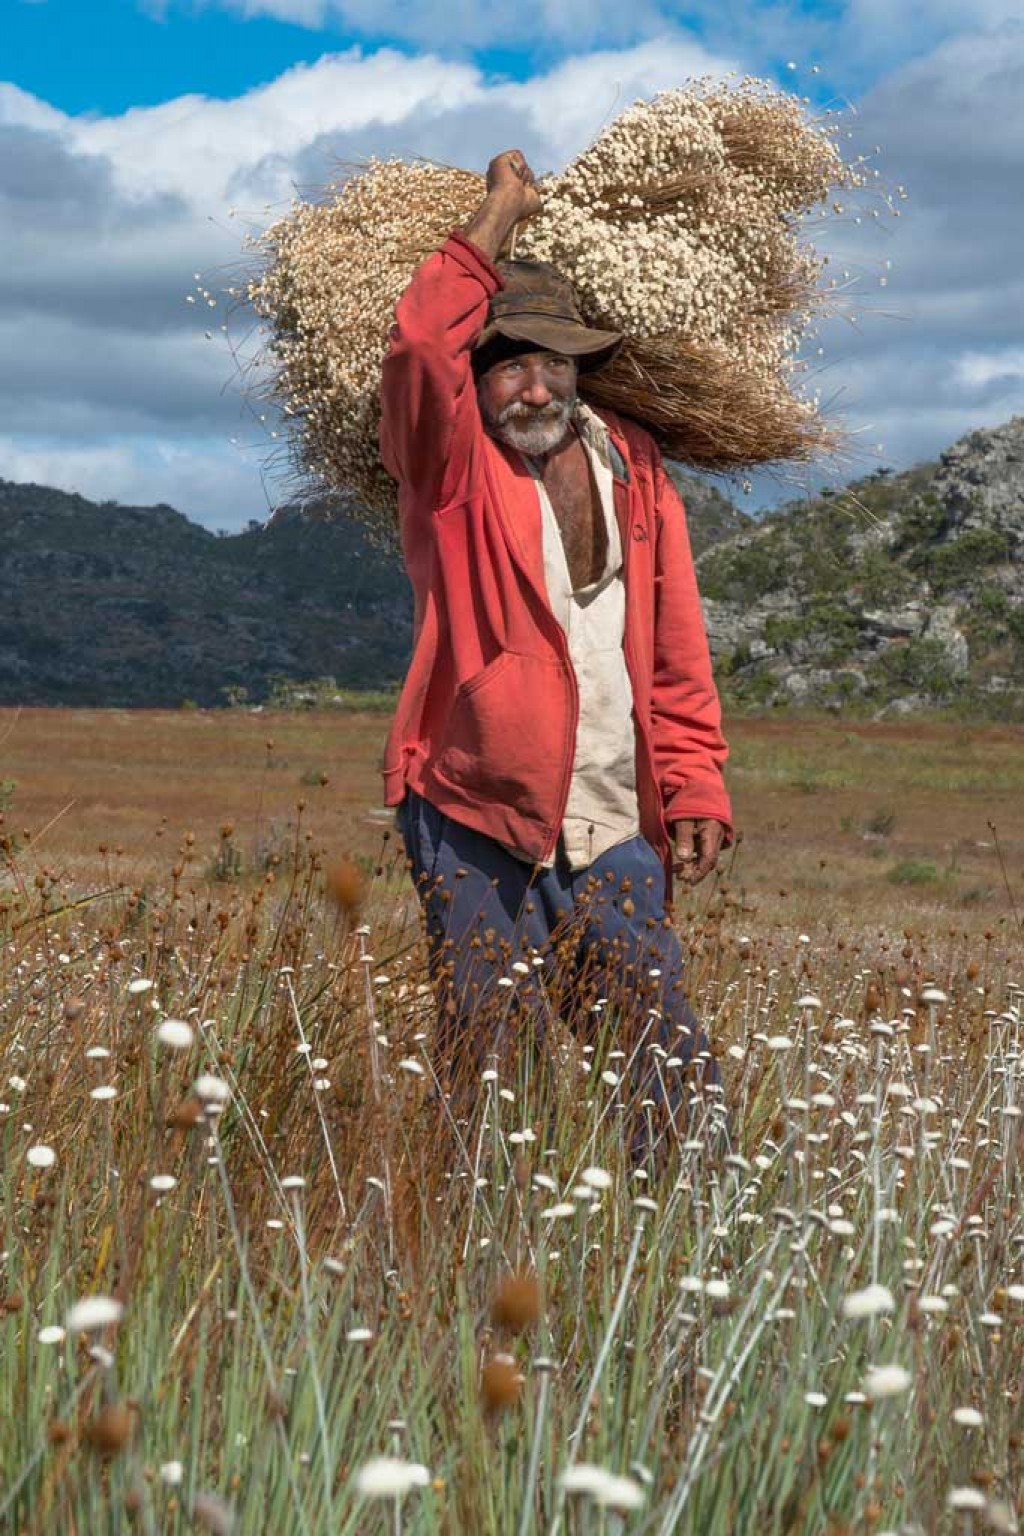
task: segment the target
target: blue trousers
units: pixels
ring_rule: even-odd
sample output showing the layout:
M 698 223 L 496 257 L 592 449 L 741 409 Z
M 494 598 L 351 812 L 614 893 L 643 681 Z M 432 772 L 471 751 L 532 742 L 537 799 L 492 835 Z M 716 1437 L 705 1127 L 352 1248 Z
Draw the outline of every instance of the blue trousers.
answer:
M 529 1037 L 531 1046 L 544 1042 L 552 1017 L 562 1017 L 586 1044 L 598 1039 L 606 1009 L 613 1034 L 612 1047 L 625 1053 L 611 1062 L 636 1096 L 684 1119 L 691 1092 L 719 1080 L 717 1065 L 684 993 L 682 948 L 665 910 L 665 876 L 658 854 L 638 835 L 609 849 L 584 870 L 570 871 L 561 844 L 554 868 L 534 867 L 508 853 L 496 841 L 451 819 L 410 789 L 398 813 L 398 825 L 424 912 L 431 971 L 439 1009 L 438 1058 L 449 1062 L 455 1076 L 477 1076 L 489 1056 Z

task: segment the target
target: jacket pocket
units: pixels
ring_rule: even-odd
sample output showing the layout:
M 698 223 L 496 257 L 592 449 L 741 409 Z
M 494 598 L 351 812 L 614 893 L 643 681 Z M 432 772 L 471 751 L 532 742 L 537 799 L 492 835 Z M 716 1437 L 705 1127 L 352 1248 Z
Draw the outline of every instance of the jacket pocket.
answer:
M 479 800 L 504 802 L 522 815 L 546 822 L 555 811 L 555 795 L 567 752 L 568 712 L 565 675 L 558 660 L 504 651 L 461 685 L 433 767 L 435 775 Z

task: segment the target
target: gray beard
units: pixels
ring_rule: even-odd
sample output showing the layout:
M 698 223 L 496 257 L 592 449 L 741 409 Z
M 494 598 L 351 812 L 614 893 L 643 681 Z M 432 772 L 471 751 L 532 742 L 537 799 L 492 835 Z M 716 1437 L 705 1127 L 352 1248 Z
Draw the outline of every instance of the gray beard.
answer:
M 559 447 L 569 433 L 571 420 L 578 401 L 574 397 L 537 410 L 514 402 L 504 408 L 496 418 L 488 418 L 487 425 L 493 436 L 518 451 L 531 457 L 544 455 Z

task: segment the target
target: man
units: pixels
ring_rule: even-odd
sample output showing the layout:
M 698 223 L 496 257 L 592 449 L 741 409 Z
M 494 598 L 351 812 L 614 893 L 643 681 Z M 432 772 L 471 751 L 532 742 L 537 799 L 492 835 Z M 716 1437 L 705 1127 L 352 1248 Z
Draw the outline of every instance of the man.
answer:
M 632 1084 L 658 1104 L 682 1104 L 683 1073 L 717 1082 L 712 1060 L 682 991 L 682 950 L 664 909 L 673 873 L 694 884 L 711 872 L 730 833 L 730 808 L 721 773 L 726 751 L 681 503 L 650 436 L 634 423 L 577 400 L 577 375 L 610 362 L 622 338 L 584 325 L 569 283 L 548 264 L 497 260 L 516 225 L 540 209 L 540 196 L 522 153 L 508 150 L 489 164 L 486 196 L 476 216 L 418 270 L 400 301 L 383 371 L 381 444 L 384 463 L 398 483 L 403 553 L 415 596 L 415 650 L 384 754 L 385 802 L 394 806 L 426 916 L 432 970 L 441 1006 L 441 1041 L 464 1070 L 478 1069 L 503 1030 L 541 1027 L 548 1005 L 587 1029 L 604 1008 L 614 1013 Z

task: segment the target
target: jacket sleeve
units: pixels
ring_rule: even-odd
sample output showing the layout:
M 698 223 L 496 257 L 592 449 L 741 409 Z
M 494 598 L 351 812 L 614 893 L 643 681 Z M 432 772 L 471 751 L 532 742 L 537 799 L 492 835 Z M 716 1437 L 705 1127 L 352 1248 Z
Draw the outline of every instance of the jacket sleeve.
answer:
M 472 369 L 472 351 L 485 324 L 489 299 L 503 285 L 498 271 L 482 251 L 456 231 L 420 266 L 398 303 L 382 374 L 381 456 L 386 469 L 402 486 L 415 490 L 417 504 L 444 505 L 459 493 L 460 482 L 472 475 L 481 428 Z
M 722 770 L 729 751 L 721 731 L 720 704 L 711 669 L 711 662 L 682 502 L 658 455 L 655 460 L 656 514 L 655 620 L 652 713 L 654 757 L 666 819 L 670 825 L 680 819 L 706 817 L 718 820 L 728 828 L 728 841 L 732 840 L 732 812 Z

